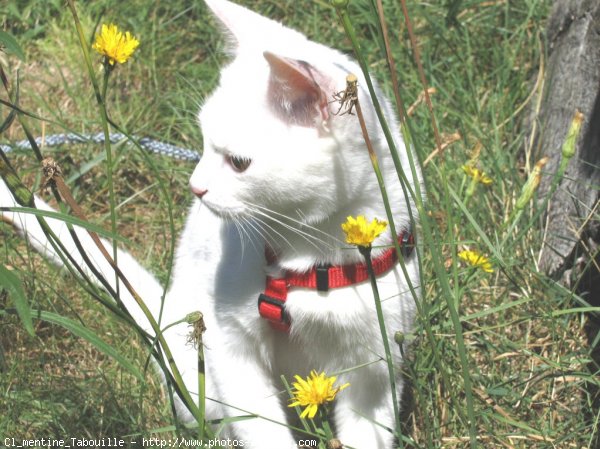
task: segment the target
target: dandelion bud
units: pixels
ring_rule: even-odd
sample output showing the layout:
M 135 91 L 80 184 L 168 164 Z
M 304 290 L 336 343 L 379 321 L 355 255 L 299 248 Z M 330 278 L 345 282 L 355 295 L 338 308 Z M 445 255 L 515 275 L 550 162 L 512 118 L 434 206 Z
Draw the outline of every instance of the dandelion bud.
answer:
M 543 168 L 547 163 L 549 159 L 548 157 L 544 157 L 536 163 L 523 188 L 521 194 L 516 203 L 515 208 L 521 211 L 525 206 L 532 198 L 540 183 L 541 179 L 541 173 Z
M 189 313 L 190 314 L 186 315 L 185 320 L 191 328 L 187 338 L 187 342 L 196 348 L 201 348 L 202 344 L 202 336 L 206 329 L 202 313 L 198 311 Z
M 327 443 L 327 449 L 343 449 L 343 446 L 340 440 L 335 438 L 330 440 Z
M 405 335 L 403 332 L 397 331 L 394 335 L 394 341 L 400 346 L 404 344 L 405 339 Z
M 348 6 L 349 2 L 349 0 L 331 0 L 331 4 L 336 8 L 345 8 Z
M 42 172 L 44 176 L 44 187 L 52 185 L 55 181 L 55 177 L 62 177 L 62 171 L 60 167 L 52 157 L 46 157 L 42 162 Z
M 579 111 L 577 110 L 572 120 L 571 125 L 564 143 L 562 149 L 562 157 L 568 160 L 573 157 L 575 153 L 576 149 L 576 144 L 581 128 L 584 119 L 584 115 Z
M 203 318 L 203 314 L 199 311 L 195 311 L 190 313 L 186 315 L 185 320 L 188 324 L 194 324 L 199 321 Z

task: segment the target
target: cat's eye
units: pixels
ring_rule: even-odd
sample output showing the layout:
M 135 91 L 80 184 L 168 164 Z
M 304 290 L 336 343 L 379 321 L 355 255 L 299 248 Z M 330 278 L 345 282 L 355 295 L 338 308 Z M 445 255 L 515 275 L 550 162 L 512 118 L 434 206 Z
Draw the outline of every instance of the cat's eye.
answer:
M 228 163 L 235 171 L 239 173 L 243 172 L 248 169 L 252 161 L 250 158 L 232 155 L 227 155 L 226 159 Z

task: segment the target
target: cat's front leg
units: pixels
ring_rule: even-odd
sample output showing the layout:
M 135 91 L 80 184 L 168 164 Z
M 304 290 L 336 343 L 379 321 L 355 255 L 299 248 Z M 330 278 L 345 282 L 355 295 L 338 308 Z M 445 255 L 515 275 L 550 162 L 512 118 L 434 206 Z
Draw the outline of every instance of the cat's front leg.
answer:
M 286 415 L 281 401 L 283 395 L 287 397 L 284 389 L 275 386 L 265 367 L 260 365 L 258 353 L 261 349 L 254 344 L 241 343 L 232 348 L 219 347 L 207 342 L 206 356 L 208 381 L 218 384 L 219 401 L 224 403 L 223 408 L 227 417 L 243 417 L 239 419 L 233 419 L 226 429 L 228 436 L 236 439 L 238 446 L 254 449 L 293 449 L 297 447 L 291 432 L 286 425 Z
M 391 449 L 395 447 L 392 430 L 395 426 L 391 390 L 386 368 L 380 363 L 379 369 L 373 369 L 363 368 L 354 373 L 349 380 L 351 386 L 336 398 L 335 413 L 335 421 L 339 440 L 347 447 L 351 447 L 355 449 Z M 398 378 L 396 382 L 398 397 L 401 396 L 403 384 L 402 379 Z

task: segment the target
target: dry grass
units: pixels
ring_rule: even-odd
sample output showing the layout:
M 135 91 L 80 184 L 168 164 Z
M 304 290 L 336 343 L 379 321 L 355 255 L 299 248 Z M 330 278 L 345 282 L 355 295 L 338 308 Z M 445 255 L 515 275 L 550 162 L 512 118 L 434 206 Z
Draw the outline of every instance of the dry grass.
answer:
M 478 440 L 483 448 L 590 448 L 591 428 L 597 412 L 591 407 L 597 379 L 589 369 L 590 351 L 583 314 L 561 312 L 578 305 L 572 294 L 537 272 L 535 261 L 540 248 L 538 222 L 528 223 L 535 211 L 529 209 L 512 236 L 504 234 L 501 226 L 511 211 L 532 162 L 522 154 L 524 138 L 519 124 L 535 92 L 545 15 L 550 1 L 521 0 L 514 2 L 460 2 L 459 28 L 446 25 L 446 7 L 421 3 L 410 6 L 428 78 L 437 91 L 433 97 L 441 133 L 461 135 L 444 150 L 444 158 L 434 155 L 427 167 L 430 215 L 437 223 L 437 235 L 459 311 L 472 377 Z M 36 320 L 36 338 L 29 337 L 14 314 L 0 314 L 0 434 L 20 438 L 80 436 L 170 435 L 175 432 L 167 397 L 150 368 L 141 382 L 86 341 L 75 337 L 61 327 Z M 216 83 L 222 45 L 203 7 L 175 1 L 167 5 L 104 0 L 93 5 L 80 5 L 83 21 L 90 31 L 96 20 L 121 18 L 142 37 L 141 53 L 132 64 L 118 73 L 110 90 L 109 109 L 114 120 L 139 134 L 200 149 L 202 140 L 195 123 L 196 107 Z M 4 66 L 15 81 L 15 68 L 21 68 L 21 104 L 23 108 L 55 122 L 26 121 L 37 135 L 73 130 L 81 132 L 98 132 L 99 122 L 69 15 L 59 7 L 46 6 L 46 13 L 35 19 L 26 11 L 42 9 L 41 0 L 23 1 L 22 18 L 9 11 L 2 26 L 15 34 L 28 54 L 27 63 L 4 57 Z M 405 448 L 470 448 L 465 417 L 465 395 L 455 333 L 436 279 L 427 277 L 425 311 L 413 336 L 414 344 L 406 370 L 413 386 L 414 408 L 408 415 Z M 135 257 L 165 280 L 173 231 L 178 235 L 187 211 L 190 164 L 156 157 L 152 170 L 134 148 L 115 146 L 114 186 L 118 207 L 118 231 Z M 50 311 L 80 321 L 143 369 L 147 362 L 144 347 L 132 331 L 86 294 L 69 275 L 49 265 L 31 251 L 7 224 L 0 223 L 0 261 L 22 278 L 32 308 Z M 110 227 L 106 177 L 99 146 L 86 145 L 44 150 L 57 159 L 69 177 L 83 168 L 87 170 L 69 185 L 92 222 Z M 332 13 L 319 2 L 240 2 L 306 32 L 310 37 L 345 50 L 350 47 Z M 410 105 L 422 91 L 404 33 L 396 44 L 404 101 Z M 364 38 L 373 71 L 385 79 L 385 71 L 365 2 L 357 2 L 350 10 Z M 478 247 L 488 254 L 497 249 L 504 264 L 492 257 L 496 271 L 492 276 L 461 266 L 454 255 L 463 246 Z M 495 181 L 490 188 L 479 188 L 470 199 L 464 196 L 468 183 L 460 167 L 474 157 Z M 422 161 L 435 149 L 426 111 L 422 104 L 416 108 L 413 125 L 422 143 Z M 35 188 L 39 182 L 39 167 L 30 154 L 10 158 L 27 184 Z M 443 170 L 462 204 L 447 204 L 437 170 Z M 17 124 L 0 137 L 2 141 L 24 138 Z M 385 6 L 396 31 L 399 7 L 393 1 Z M 0 290 L 0 311 L 12 309 L 12 298 Z M 157 186 L 158 176 L 164 181 L 171 198 L 166 199 Z M 170 201 L 174 211 L 174 229 L 170 225 L 166 210 Z M 425 257 L 425 272 L 432 273 L 431 261 Z M 432 356 L 434 349 L 443 357 L 440 365 Z M 434 337 L 433 346 L 425 331 L 429 325 Z M 495 247 L 488 247 L 481 234 L 488 236 Z

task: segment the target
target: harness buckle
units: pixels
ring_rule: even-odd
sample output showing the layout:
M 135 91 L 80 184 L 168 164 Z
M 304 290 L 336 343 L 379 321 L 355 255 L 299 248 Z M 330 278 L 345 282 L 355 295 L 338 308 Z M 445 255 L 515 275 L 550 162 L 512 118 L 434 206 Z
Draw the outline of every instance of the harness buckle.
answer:
M 323 292 L 327 292 L 329 289 L 329 265 L 322 265 L 316 267 L 315 272 L 316 270 L 316 287 L 318 291 Z
M 287 330 L 288 330 L 291 322 L 288 314 L 285 308 L 285 301 L 271 297 L 261 293 L 258 298 L 258 308 L 260 316 L 268 320 L 273 326 Z
M 400 245 L 402 254 L 405 259 L 409 258 L 412 253 L 414 249 L 414 238 L 412 233 L 410 232 L 403 231 L 401 237 Z

